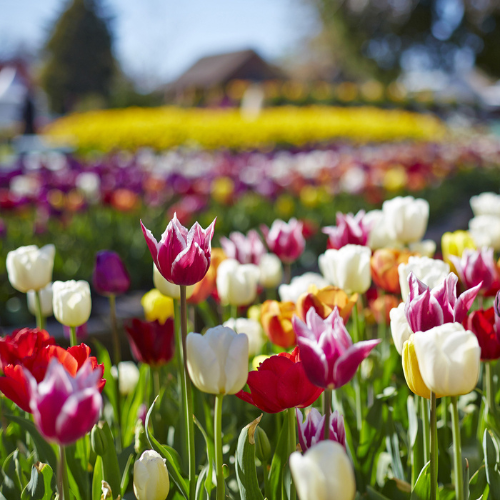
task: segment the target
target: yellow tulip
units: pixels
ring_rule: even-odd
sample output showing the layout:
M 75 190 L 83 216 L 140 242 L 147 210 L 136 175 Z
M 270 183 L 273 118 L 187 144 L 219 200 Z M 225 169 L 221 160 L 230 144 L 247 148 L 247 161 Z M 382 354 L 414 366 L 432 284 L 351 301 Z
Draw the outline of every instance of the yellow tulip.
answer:
M 168 318 L 174 316 L 174 306 L 173 299 L 163 295 L 158 289 L 152 289 L 143 296 L 141 300 L 141 304 L 144 310 L 145 317 L 147 322 L 158 320 L 160 324 L 164 324 Z
M 430 400 L 430 390 L 425 384 L 421 375 L 415 349 L 414 338 L 414 334 L 412 334 L 408 340 L 404 342 L 402 353 L 402 359 L 404 375 L 409 388 L 413 393 Z
M 443 234 L 441 244 L 443 257 L 444 261 L 448 263 L 453 271 L 454 267 L 449 257 L 450 255 L 454 256 L 461 257 L 463 252 L 467 248 L 476 249 L 476 246 L 472 237 L 468 231 L 456 231 L 452 233 L 448 232 Z

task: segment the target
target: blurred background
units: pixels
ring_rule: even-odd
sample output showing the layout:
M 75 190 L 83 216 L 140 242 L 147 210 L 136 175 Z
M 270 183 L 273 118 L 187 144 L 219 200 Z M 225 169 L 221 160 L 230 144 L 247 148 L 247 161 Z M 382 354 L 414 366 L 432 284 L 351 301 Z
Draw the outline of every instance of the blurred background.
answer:
M 20 324 L 31 318 L 24 303 L 6 281 L 5 254 L 20 245 L 54 243 L 57 248 L 54 279 L 90 279 L 95 251 L 106 248 L 118 251 L 129 265 L 135 289 L 151 288 L 151 260 L 138 225 L 139 217 L 159 236 L 175 211 L 185 225 L 197 220 L 204 226 L 218 216 L 216 238 L 233 230 L 244 231 L 277 218 L 299 217 L 303 222 L 309 246 L 300 263 L 301 269 L 316 269 L 316 257 L 327 245 L 320 228 L 335 223 L 335 212 L 379 208 L 384 199 L 407 193 L 431 201 L 429 237 L 438 241 L 443 231 L 466 228 L 471 214 L 468 202 L 471 195 L 500 189 L 500 0 L 230 0 L 177 2 L 158 0 L 0 0 L 0 326 Z

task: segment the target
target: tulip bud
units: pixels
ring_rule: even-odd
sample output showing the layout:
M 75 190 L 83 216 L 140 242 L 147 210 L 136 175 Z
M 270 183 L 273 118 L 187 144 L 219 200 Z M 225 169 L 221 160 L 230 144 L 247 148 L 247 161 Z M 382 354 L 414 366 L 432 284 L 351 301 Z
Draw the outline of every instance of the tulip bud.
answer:
M 42 314 L 45 317 L 50 317 L 53 313 L 53 304 L 52 306 L 53 298 L 52 283 L 50 283 L 46 286 L 38 291 L 40 299 Z M 27 292 L 27 302 L 29 311 L 34 315 L 36 315 L 36 293 L 33 289 Z
M 283 276 L 283 267 L 280 259 L 274 254 L 266 254 L 261 257 L 259 264 L 260 275 L 259 282 L 264 288 L 275 288 L 281 283 Z
M 288 348 L 296 344 L 296 337 L 292 325 L 292 319 L 296 311 L 294 302 L 280 302 L 268 300 L 262 304 L 261 311 L 261 323 L 266 334 L 273 343 L 281 347 Z
M 384 202 L 382 208 L 385 223 L 389 237 L 404 244 L 421 241 L 426 231 L 429 213 L 429 204 L 426 200 L 420 199 L 416 199 L 410 196 L 405 197 L 397 197 Z
M 401 303 L 398 307 L 394 308 L 390 311 L 390 323 L 391 331 L 395 347 L 400 355 L 402 354 L 403 347 L 406 341 L 409 339 L 413 332 L 412 332 L 405 315 L 405 303 Z
M 452 263 L 450 259 L 451 256 L 461 257 L 465 248 L 475 249 L 476 246 L 472 237 L 468 231 L 456 231 L 452 233 L 448 231 L 442 235 L 441 246 L 443 256 L 443 260 L 452 266 Z
M 401 291 L 399 280 L 398 267 L 401 264 L 407 264 L 409 259 L 412 254 L 409 252 L 383 248 L 385 249 L 379 249 L 374 252 L 370 262 L 371 266 L 372 278 L 375 284 L 387 292 L 397 294 Z
M 277 255 L 283 263 L 291 263 L 298 259 L 304 251 L 305 245 L 305 240 L 302 233 L 302 223 L 293 217 L 288 223 L 278 219 L 275 220 L 270 228 L 261 224 L 261 230 L 265 237 L 266 242 L 270 251 Z
M 161 274 L 158 270 L 155 264 L 153 262 L 153 282 L 156 289 L 163 295 L 172 299 L 180 300 L 180 286 L 172 283 L 166 280 Z M 188 299 L 192 296 L 194 289 L 194 285 L 186 287 L 186 298 Z
M 265 431 L 261 427 L 257 426 L 255 434 L 255 442 L 256 446 L 255 450 L 256 456 L 261 462 L 268 462 L 272 455 L 272 451 L 268 437 Z
M 500 250 L 500 217 L 491 215 L 480 215 L 473 218 L 469 221 L 469 232 L 473 239 L 475 244 L 478 248 L 485 247 L 491 247 L 496 251 Z
M 139 380 L 140 376 L 139 370 L 134 362 L 130 361 L 124 361 L 119 363 L 118 368 L 118 372 L 114 365 L 111 369 L 111 373 L 116 379 L 119 372 L 119 390 L 121 395 L 126 396 L 132 393 L 135 389 Z
M 54 245 L 50 244 L 39 249 L 36 245 L 20 247 L 13 251 L 8 252 L 6 261 L 6 265 L 9 281 L 14 288 L 19 291 L 25 293 L 31 290 L 38 291 L 45 287 L 51 282 L 55 251 Z
M 264 343 L 264 338 L 262 328 L 259 322 L 252 319 L 242 318 L 231 318 L 222 325 L 232 329 L 239 334 L 243 333 L 246 334 L 249 340 L 249 356 L 254 356 L 259 353 Z
M 53 283 L 53 307 L 54 315 L 61 324 L 72 327 L 77 327 L 87 322 L 90 316 L 91 310 L 91 303 L 90 288 L 88 282 L 84 281 L 76 281 L 72 280 L 67 282 L 57 281 Z
M 97 424 L 92 428 L 91 435 L 91 445 L 92 449 L 96 455 L 103 456 L 106 452 L 106 442 L 107 442 L 105 434 L 102 428 Z
M 250 264 L 241 265 L 235 259 L 225 259 L 219 266 L 217 273 L 217 291 L 222 303 L 237 306 L 248 305 L 255 300 L 257 293 L 257 287 L 260 273 L 259 269 L 256 265 Z
M 498 272 L 494 258 L 493 248 L 482 248 L 479 250 L 465 249 L 461 258 L 450 256 L 459 276 L 466 289 L 480 285 L 480 289 L 482 293 L 487 292 L 495 281 L 498 280 Z
M 146 434 L 144 424 L 139 418 L 136 422 L 134 432 L 134 449 L 135 453 L 140 454 L 144 452 L 150 446 Z
M 436 243 L 432 240 L 422 240 L 424 241 L 414 242 L 409 244 L 409 248 L 411 252 L 419 253 L 421 256 L 425 256 L 431 258 L 433 257 L 436 251 Z
M 174 308 L 173 301 L 171 298 L 164 295 L 157 289 L 152 289 L 143 296 L 141 300 L 141 304 L 144 310 L 145 317 L 147 322 L 157 321 L 161 324 L 164 324 L 169 317 L 174 317 Z
M 328 286 L 329 284 L 319 273 L 304 273 L 303 275 L 292 278 L 291 283 L 289 284 L 283 284 L 279 286 L 279 295 L 282 302 L 291 302 L 296 303 L 300 296 L 308 292 L 310 285 L 315 285 L 318 289 L 322 289 Z
M 95 291 L 102 295 L 119 295 L 124 293 L 130 288 L 130 277 L 120 257 L 116 252 L 106 250 L 97 252 L 96 257 L 95 265 L 92 278 Z
M 489 215 L 493 216 L 500 217 L 500 195 L 496 193 L 490 192 L 484 192 L 479 195 L 471 197 L 470 202 L 471 207 L 473 212 L 475 216 L 485 215 Z
M 380 210 L 373 210 L 366 213 L 364 217 L 364 223 L 369 224 L 370 230 L 368 241 L 368 246 L 373 250 L 388 248 L 398 248 L 402 247 L 401 243 L 397 242 L 394 238 L 389 235 L 382 211 Z
M 414 334 L 413 334 L 404 342 L 402 352 L 402 359 L 404 375 L 409 388 L 413 393 L 426 399 L 430 399 L 430 391 L 423 380 L 420 372 L 419 365 L 415 349 Z
M 134 464 L 134 471 L 133 488 L 137 500 L 166 500 L 170 489 L 169 474 L 166 466 L 166 462 L 155 450 L 146 450 Z

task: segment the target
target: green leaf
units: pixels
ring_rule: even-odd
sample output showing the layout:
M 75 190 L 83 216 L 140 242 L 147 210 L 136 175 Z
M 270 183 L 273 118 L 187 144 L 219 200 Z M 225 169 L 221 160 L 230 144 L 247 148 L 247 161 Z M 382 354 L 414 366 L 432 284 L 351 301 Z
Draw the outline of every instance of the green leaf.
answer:
M 17 500 L 20 496 L 22 487 L 17 476 L 15 468 L 15 455 L 19 454 L 18 450 L 16 450 L 7 456 L 3 464 L 1 471 L 1 476 L 2 478 L 0 490 L 7 500 Z
M 265 500 L 260 490 L 257 475 L 255 461 L 255 439 L 254 437 L 256 429 L 262 417 L 262 415 L 242 429 L 239 438 L 236 453 L 236 472 L 240 495 L 242 500 Z
M 390 500 L 385 496 L 375 490 L 370 486 L 367 486 L 367 495 L 369 500 Z
M 142 364 L 140 368 L 140 377 L 135 389 L 125 400 L 123 404 L 122 416 L 121 420 L 122 424 L 122 431 L 124 447 L 128 446 L 133 442 L 135 430 L 135 425 L 139 408 L 145 399 L 144 390 L 146 386 L 147 373 L 149 368 L 146 364 Z
M 134 455 L 130 454 L 126 464 L 122 475 L 121 484 L 121 494 L 122 498 L 123 498 L 127 489 L 129 481 L 130 475 L 130 469 L 134 461 Z
M 485 459 L 486 478 L 489 486 L 490 494 L 492 500 L 500 500 L 500 473 L 498 469 L 499 457 L 499 453 L 498 444 L 489 430 L 485 430 L 483 441 L 483 448 Z
M 117 389 L 118 391 L 116 380 L 111 373 L 111 368 L 113 365 L 108 351 L 101 343 L 96 340 L 93 340 L 97 353 L 97 360 L 104 365 L 104 371 L 103 378 L 107 380 L 103 391 L 112 406 L 116 421 L 118 421 Z
M 430 498 L 430 462 L 427 463 L 422 470 L 419 475 L 414 488 L 411 494 L 411 500 L 426 500 Z
M 121 483 L 122 475 L 121 475 L 113 436 L 107 422 L 103 421 L 99 421 L 97 425 L 103 432 L 105 453 L 101 456 L 102 460 L 103 478 L 109 485 L 112 491 L 117 493 L 121 491 Z
M 55 484 L 55 480 L 53 472 L 49 465 L 38 462 L 36 465 L 32 466 L 31 477 L 29 482 L 24 489 L 20 500 L 50 500 L 54 494 Z
M 204 437 L 207 449 L 207 458 L 208 462 L 207 467 L 206 478 L 204 486 L 206 491 L 209 498 L 212 490 L 214 488 L 213 481 L 213 469 L 215 462 L 215 450 L 213 441 L 208 437 L 207 433 L 198 420 L 194 415 L 194 421 L 197 426 Z
M 86 437 L 73 444 L 66 447 L 66 452 L 65 454 L 69 477 L 72 476 L 75 482 L 76 489 L 73 486 L 72 490 L 78 498 L 86 499 L 89 495 L 88 474 L 86 469 L 84 469 L 85 458 L 85 445 L 84 441 Z
M 102 458 L 98 455 L 95 462 L 93 478 L 92 485 L 92 500 L 101 500 L 101 494 L 102 490 L 101 486 L 103 478 L 102 467 Z
M 278 441 L 271 465 L 271 468 L 269 472 L 269 484 L 270 500 L 281 500 L 281 490 L 284 470 L 287 463 L 289 454 L 288 433 L 288 419 L 284 417 Z
M 487 482 L 486 473 L 486 469 L 483 464 L 476 473 L 471 477 L 469 484 L 469 500 L 477 500 L 484 496 L 486 497 L 489 487 Z

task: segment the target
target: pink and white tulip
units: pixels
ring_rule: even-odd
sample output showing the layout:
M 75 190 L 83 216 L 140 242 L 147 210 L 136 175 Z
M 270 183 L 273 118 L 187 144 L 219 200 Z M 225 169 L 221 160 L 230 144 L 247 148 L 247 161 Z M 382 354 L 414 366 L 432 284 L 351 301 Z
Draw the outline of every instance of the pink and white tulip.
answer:
M 454 264 L 461 281 L 467 289 L 474 287 L 480 284 L 480 292 L 487 292 L 498 278 L 498 274 L 494 259 L 493 248 L 482 248 L 479 250 L 465 249 L 461 258 L 451 255 L 450 258 Z
M 324 439 L 324 426 L 325 416 L 320 413 L 316 408 L 311 408 L 307 414 L 304 422 L 300 409 L 296 408 L 296 415 L 298 426 L 298 431 L 299 441 L 303 452 L 309 449 L 320 441 Z M 330 428 L 329 439 L 333 441 L 337 442 L 346 448 L 346 439 L 344 423 L 344 418 L 338 411 L 334 411 L 330 416 Z
M 221 245 L 228 258 L 235 259 L 241 264 L 253 264 L 258 265 L 261 259 L 266 252 L 266 249 L 262 240 L 256 230 L 250 230 L 245 237 L 244 233 L 234 232 L 230 233 L 229 238 L 223 237 L 220 238 Z
M 328 249 L 339 249 L 346 245 L 350 244 L 366 246 L 368 243 L 372 222 L 368 222 L 365 218 L 365 211 L 361 210 L 355 216 L 351 213 L 345 214 L 337 211 L 336 218 L 337 225 L 324 227 L 322 230 L 323 233 L 328 235 Z
M 293 217 L 288 223 L 278 219 L 275 220 L 270 228 L 261 224 L 261 230 L 265 237 L 265 239 L 270 251 L 277 255 L 284 264 L 289 264 L 297 260 L 303 253 L 305 246 L 305 240 L 302 233 L 302 228 L 303 224 Z

